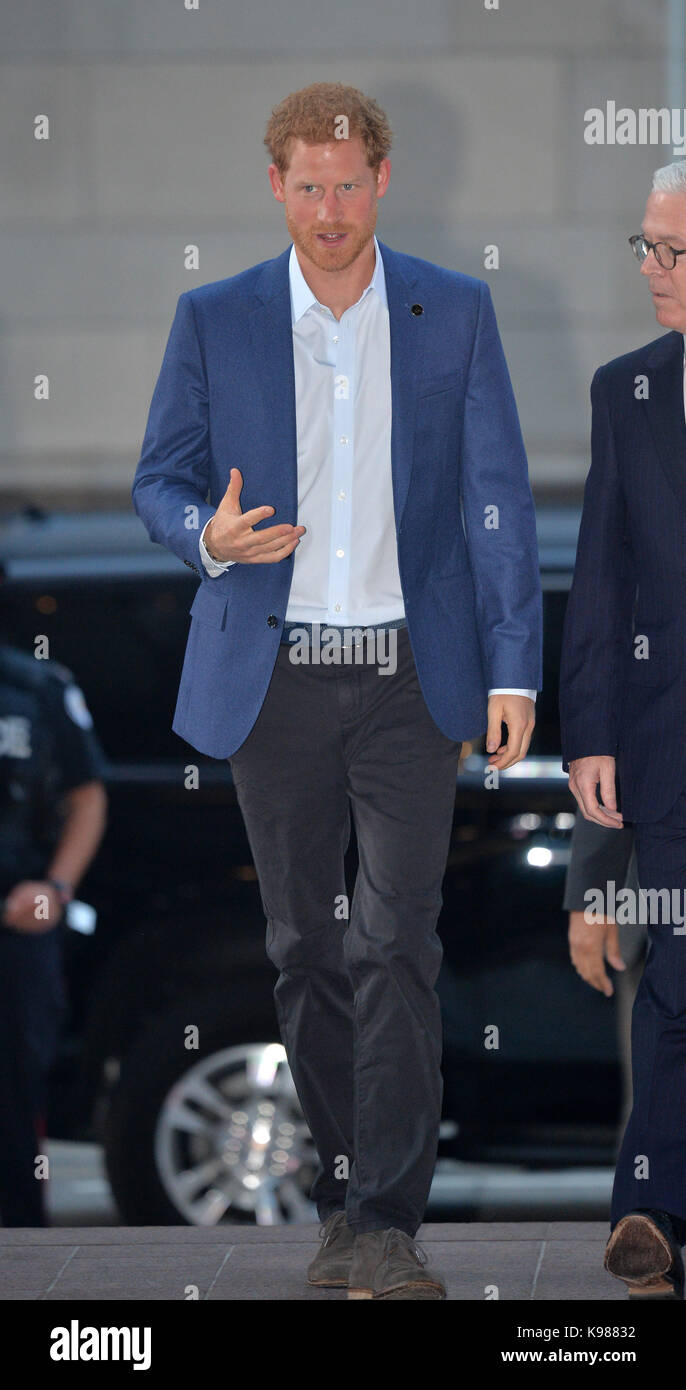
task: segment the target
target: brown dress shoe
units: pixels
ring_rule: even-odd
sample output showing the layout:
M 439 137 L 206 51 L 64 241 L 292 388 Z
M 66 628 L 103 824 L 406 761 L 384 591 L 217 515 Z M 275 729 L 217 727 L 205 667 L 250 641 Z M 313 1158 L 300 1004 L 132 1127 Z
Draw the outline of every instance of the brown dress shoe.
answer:
M 354 1234 L 347 1224 L 345 1215 L 343 1211 L 333 1213 L 320 1228 L 321 1245 L 318 1253 L 308 1267 L 307 1282 L 312 1285 L 327 1287 L 347 1287 L 353 1251 Z
M 607 1244 L 603 1265 L 612 1274 L 626 1283 L 630 1300 L 683 1300 L 684 1275 L 682 1254 L 668 1213 L 647 1211 L 632 1211 L 618 1221 Z
M 427 1257 L 411 1236 L 399 1229 L 389 1228 L 355 1235 L 347 1299 L 424 1300 L 446 1299 L 445 1287 L 439 1275 L 426 1267 Z

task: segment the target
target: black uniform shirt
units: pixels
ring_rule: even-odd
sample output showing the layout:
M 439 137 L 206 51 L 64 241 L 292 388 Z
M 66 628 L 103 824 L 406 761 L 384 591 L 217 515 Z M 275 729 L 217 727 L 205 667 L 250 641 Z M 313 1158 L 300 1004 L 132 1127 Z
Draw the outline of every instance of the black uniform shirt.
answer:
M 65 792 L 81 784 L 101 779 L 104 760 L 83 695 L 68 669 L 55 661 L 42 660 L 0 641 L 0 895 L 5 895 L 14 884 L 25 879 L 43 879 L 61 831 L 60 801 Z

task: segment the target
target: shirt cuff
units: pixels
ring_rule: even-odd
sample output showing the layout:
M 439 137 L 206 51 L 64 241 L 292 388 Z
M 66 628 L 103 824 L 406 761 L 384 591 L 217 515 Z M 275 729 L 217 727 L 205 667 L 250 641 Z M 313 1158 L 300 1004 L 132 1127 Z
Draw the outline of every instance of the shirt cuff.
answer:
M 238 562 L 232 561 L 221 562 L 214 559 L 209 553 L 204 543 L 204 536 L 207 526 L 212 518 L 209 518 L 202 531 L 199 541 L 199 547 L 201 560 L 204 567 L 210 577 L 217 577 Z
M 505 693 L 523 695 L 531 699 L 535 702 L 537 693 L 537 690 L 524 689 L 502 688 L 493 688 L 488 691 L 488 696 L 497 693 Z

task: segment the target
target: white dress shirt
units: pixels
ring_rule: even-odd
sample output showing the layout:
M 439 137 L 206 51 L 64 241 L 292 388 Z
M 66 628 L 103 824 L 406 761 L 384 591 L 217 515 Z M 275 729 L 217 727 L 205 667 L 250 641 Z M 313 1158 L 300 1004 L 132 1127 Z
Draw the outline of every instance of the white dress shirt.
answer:
M 292 244 L 289 265 L 296 405 L 298 521 L 306 530 L 294 552 L 294 567 L 285 620 L 360 628 L 405 617 L 397 554 L 391 470 L 391 427 L 390 330 L 383 262 L 375 236 L 375 265 L 371 280 L 359 299 L 337 320 L 330 308 L 319 303 L 306 281 Z M 237 562 L 213 560 L 204 544 L 204 528 L 199 542 L 202 563 L 210 577 L 216 577 Z M 499 688 L 487 692 L 524 694 L 535 700 L 537 691 Z

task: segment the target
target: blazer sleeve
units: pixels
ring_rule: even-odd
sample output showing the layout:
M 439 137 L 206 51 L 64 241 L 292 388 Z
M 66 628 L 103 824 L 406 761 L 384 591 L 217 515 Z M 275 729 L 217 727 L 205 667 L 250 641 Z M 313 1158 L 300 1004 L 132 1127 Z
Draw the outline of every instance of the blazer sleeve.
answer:
M 585 487 L 574 574 L 564 621 L 560 673 L 559 700 L 563 770 L 568 771 L 571 760 L 592 755 L 616 756 L 618 749 L 618 716 L 621 682 L 622 653 L 630 649 L 635 592 L 625 502 L 619 474 L 603 368 L 596 372 L 591 387 L 592 415 L 592 460 Z
M 146 527 L 151 539 L 164 545 L 199 572 L 199 539 L 205 525 L 217 509 L 206 502 L 210 477 L 210 455 L 207 384 L 190 290 L 179 297 L 161 368 L 153 394 L 141 453 L 132 488 L 133 505 Z
M 474 581 L 477 623 L 487 688 L 514 688 L 538 690 L 542 688 L 542 602 L 534 502 L 529 484 L 527 460 L 511 383 L 488 285 L 481 281 L 478 313 L 465 393 L 461 456 L 461 499 L 466 542 Z

